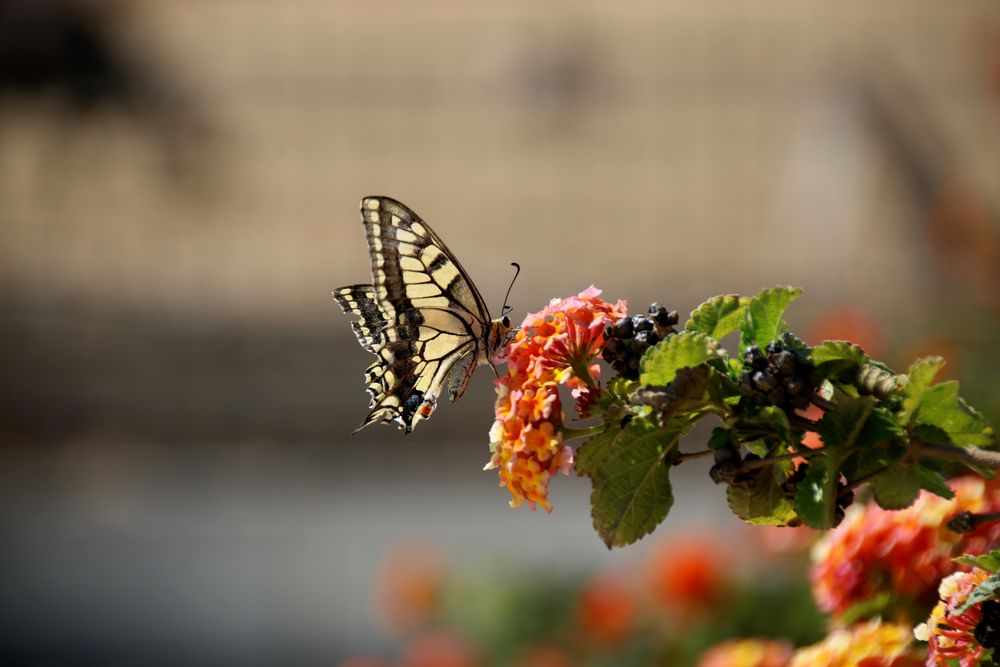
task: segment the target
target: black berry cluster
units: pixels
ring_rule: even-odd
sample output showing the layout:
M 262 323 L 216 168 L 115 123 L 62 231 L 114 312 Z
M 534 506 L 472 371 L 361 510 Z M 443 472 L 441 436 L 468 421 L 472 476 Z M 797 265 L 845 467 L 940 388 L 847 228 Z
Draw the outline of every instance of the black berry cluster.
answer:
M 633 380 L 638 379 L 640 360 L 647 349 L 655 345 L 667 336 L 676 332 L 674 326 L 680 321 L 676 311 L 668 311 L 662 304 L 654 303 L 650 306 L 648 316 L 640 315 L 623 317 L 612 324 L 605 325 L 602 358 L 613 366 L 615 371 L 625 378 Z
M 810 375 L 814 370 L 804 353 L 785 349 L 781 343 L 775 342 L 767 345 L 763 351 L 757 346 L 748 347 L 744 353 L 743 362 L 746 369 L 740 377 L 740 391 L 754 403 L 774 405 L 786 409 L 790 408 L 801 409 L 807 408 L 816 389 Z

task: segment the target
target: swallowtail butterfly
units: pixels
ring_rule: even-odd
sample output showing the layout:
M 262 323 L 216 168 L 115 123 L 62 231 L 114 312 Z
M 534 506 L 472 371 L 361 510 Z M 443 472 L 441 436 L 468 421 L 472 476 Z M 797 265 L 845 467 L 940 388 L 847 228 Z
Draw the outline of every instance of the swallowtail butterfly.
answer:
M 333 296 L 345 313 L 361 317 L 351 325 L 361 345 L 378 358 L 365 371 L 367 390 L 371 397 L 370 412 L 355 432 L 376 421 L 395 422 L 408 434 L 419 421 L 432 415 L 442 389 L 446 386 L 452 403 L 463 395 L 476 368 L 482 364 L 492 365 L 490 358 L 506 341 L 511 328 L 505 305 L 502 317 L 492 320 L 487 305 L 463 267 L 432 228 L 405 205 L 388 197 L 373 196 L 362 199 L 361 212 L 371 259 L 372 284 L 350 285 L 334 290 Z

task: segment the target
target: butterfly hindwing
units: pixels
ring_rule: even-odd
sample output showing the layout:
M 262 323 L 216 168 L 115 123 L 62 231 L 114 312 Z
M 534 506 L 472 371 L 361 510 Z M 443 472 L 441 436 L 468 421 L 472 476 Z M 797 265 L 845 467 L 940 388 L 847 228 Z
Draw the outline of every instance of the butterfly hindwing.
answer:
M 358 321 L 351 323 L 352 328 L 361 345 L 370 352 L 375 353 L 382 340 L 382 331 L 387 323 L 385 316 L 375 299 L 375 288 L 371 285 L 353 285 L 340 288 L 333 292 L 334 298 L 346 314 L 358 315 L 362 318 Z
M 445 384 L 453 401 L 462 395 L 476 366 L 487 360 L 493 328 L 487 307 L 466 272 L 432 229 L 405 205 L 386 197 L 365 197 L 361 210 L 371 257 L 373 285 L 344 287 L 333 293 L 345 311 L 361 315 L 362 320 L 353 324 L 360 343 L 378 357 L 366 372 L 367 388 L 372 397 L 370 412 L 359 429 L 375 421 L 397 421 L 408 433 L 420 419 L 429 417 Z

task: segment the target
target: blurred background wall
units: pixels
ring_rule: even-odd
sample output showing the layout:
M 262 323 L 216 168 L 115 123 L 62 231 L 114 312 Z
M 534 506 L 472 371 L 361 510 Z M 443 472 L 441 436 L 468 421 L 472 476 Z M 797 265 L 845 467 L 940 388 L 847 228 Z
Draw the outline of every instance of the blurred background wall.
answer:
M 474 564 L 590 566 L 629 557 L 605 552 L 589 527 L 586 480 L 557 479 L 551 517 L 511 511 L 484 464 L 493 393 L 485 370 L 460 405 L 445 407 L 409 437 L 378 427 L 349 437 L 367 409 L 360 374 L 368 362 L 328 293 L 336 286 L 367 280 L 369 261 L 357 210 L 362 195 L 387 194 L 407 203 L 438 229 L 497 310 L 514 260 L 525 267 L 512 296 L 516 317 L 594 283 L 641 311 L 653 299 L 685 313 L 709 296 L 788 283 L 807 289 L 792 313 L 792 328 L 817 337 L 852 337 L 901 370 L 919 353 L 945 352 L 970 401 L 999 416 L 995 387 L 1000 177 L 1000 6 L 991 0 L 850 2 L 427 2 L 0 0 L 0 535 L 0 653 L 5 664 L 327 663 L 381 640 L 369 610 L 370 579 L 380 553 L 404 534 L 424 535 Z M 679 482 L 679 502 L 664 529 L 727 522 L 724 499 L 693 466 Z

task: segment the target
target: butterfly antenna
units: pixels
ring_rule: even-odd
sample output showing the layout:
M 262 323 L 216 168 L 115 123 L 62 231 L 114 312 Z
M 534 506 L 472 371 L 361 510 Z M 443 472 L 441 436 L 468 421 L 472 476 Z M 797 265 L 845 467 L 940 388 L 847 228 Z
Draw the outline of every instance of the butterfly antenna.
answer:
M 505 315 L 512 310 L 512 307 L 507 305 L 507 301 L 508 299 L 514 283 L 519 275 L 521 268 L 519 264 L 513 261 L 510 265 L 516 268 L 515 274 L 508 288 L 503 304 L 501 315 Z

